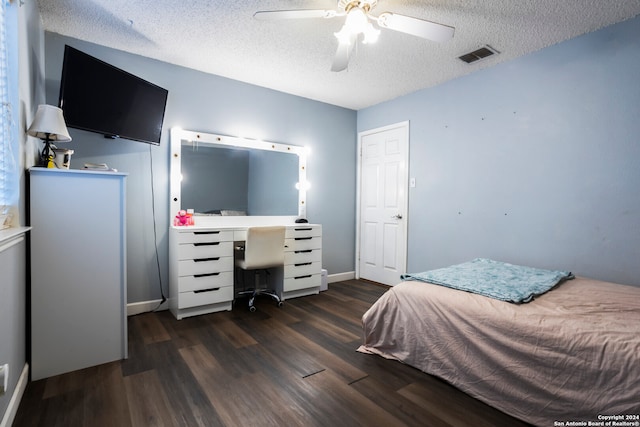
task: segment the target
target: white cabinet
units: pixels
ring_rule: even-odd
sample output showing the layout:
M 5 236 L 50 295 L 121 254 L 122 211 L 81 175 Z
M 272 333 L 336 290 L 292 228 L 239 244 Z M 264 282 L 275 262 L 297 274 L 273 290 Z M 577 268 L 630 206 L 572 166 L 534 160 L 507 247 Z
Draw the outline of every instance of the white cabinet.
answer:
M 225 310 L 231 310 L 234 296 L 233 279 L 234 262 L 233 255 L 233 231 L 228 230 L 195 229 L 190 227 L 178 228 L 172 227 L 170 233 L 170 291 L 169 304 L 170 310 L 178 320 L 185 317 Z
M 322 256 L 322 225 L 305 225 L 287 227 L 285 238 L 285 263 L 283 275 L 282 294 L 282 299 L 297 297 L 319 293 L 321 282 Z
M 236 225 L 225 227 L 171 227 L 169 248 L 170 264 L 170 289 L 169 306 L 171 311 L 177 319 L 197 315 L 232 309 L 234 297 L 234 244 L 245 241 L 248 227 L 263 225 L 258 218 L 246 217 L 247 225 Z M 321 283 L 322 247 L 322 226 L 315 224 L 298 224 L 287 226 L 285 237 L 285 267 L 272 269 L 271 280 L 282 300 L 319 293 Z
M 35 380 L 120 359 L 127 357 L 126 286 L 125 173 L 35 168 L 29 171 L 29 198 L 31 257 L 31 377 Z

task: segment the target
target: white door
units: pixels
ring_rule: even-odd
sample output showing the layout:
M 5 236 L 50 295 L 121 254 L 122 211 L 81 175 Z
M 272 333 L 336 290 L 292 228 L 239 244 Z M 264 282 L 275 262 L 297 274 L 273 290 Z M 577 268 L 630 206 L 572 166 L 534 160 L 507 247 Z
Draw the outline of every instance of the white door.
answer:
M 359 166 L 358 236 L 357 249 L 358 254 L 356 276 L 365 279 L 389 285 L 394 285 L 400 282 L 400 275 L 406 272 L 407 197 L 408 181 L 408 138 L 409 132 L 408 121 L 398 124 L 359 133 L 359 145 L 360 149 Z

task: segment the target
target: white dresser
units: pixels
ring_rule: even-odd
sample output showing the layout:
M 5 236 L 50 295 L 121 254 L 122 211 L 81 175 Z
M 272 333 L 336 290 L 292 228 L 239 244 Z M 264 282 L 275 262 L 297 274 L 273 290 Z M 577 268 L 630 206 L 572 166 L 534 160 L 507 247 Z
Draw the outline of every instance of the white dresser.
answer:
M 125 173 L 37 168 L 31 168 L 29 172 L 30 249 L 31 277 L 31 379 L 35 380 L 124 358 L 127 356 L 126 285 Z
M 170 289 L 169 306 L 171 311 L 177 319 L 224 310 L 231 310 L 234 297 L 234 246 L 245 240 L 247 230 L 250 225 L 243 225 L 236 220 L 233 225 L 171 227 L 169 252 L 170 260 Z M 286 231 L 285 242 L 285 267 L 273 269 L 273 284 L 282 300 L 319 293 L 321 281 L 322 237 L 322 226 L 315 224 L 289 224 Z M 250 219 L 251 226 L 261 225 L 254 219 Z
M 234 259 L 233 230 L 207 229 L 197 229 L 193 227 L 173 227 L 170 232 L 170 293 L 169 304 L 170 310 L 178 320 L 189 316 L 224 310 L 231 310 L 232 303 L 234 296 Z
M 287 227 L 285 238 L 285 262 L 282 281 L 282 299 L 308 295 L 312 293 L 318 293 L 321 282 L 322 256 L 322 227 L 318 225 L 297 225 L 292 227 Z

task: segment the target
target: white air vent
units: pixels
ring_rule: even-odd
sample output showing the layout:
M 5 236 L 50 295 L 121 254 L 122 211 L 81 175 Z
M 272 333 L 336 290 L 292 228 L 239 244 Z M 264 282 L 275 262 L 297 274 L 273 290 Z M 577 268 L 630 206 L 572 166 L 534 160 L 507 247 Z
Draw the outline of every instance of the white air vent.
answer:
M 474 51 L 463 55 L 458 58 L 467 63 L 472 63 L 477 61 L 488 57 L 498 53 L 495 49 L 491 48 L 489 45 L 485 45 L 485 46 Z

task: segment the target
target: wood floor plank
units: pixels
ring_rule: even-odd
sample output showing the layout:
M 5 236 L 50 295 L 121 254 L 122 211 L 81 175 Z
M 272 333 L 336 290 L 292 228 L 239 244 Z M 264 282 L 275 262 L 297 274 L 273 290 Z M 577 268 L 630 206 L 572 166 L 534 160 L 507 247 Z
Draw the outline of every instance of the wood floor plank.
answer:
M 283 412 L 281 390 L 274 382 L 265 380 L 263 372 L 255 370 L 249 371 L 240 376 L 231 376 L 227 371 L 203 345 L 180 349 L 181 353 L 187 363 L 193 371 L 195 377 L 207 394 L 209 400 L 225 425 L 232 426 L 252 425 L 261 426 L 304 425 L 308 422 L 303 411 L 296 411 L 291 409 L 292 400 L 287 399 L 289 409 Z M 280 396 L 277 400 L 269 397 Z
M 323 425 L 368 426 L 375 420 L 375 425 L 384 426 L 401 426 L 405 425 L 401 420 L 380 406 L 371 401 L 348 384 L 344 382 L 343 378 L 329 369 L 305 379 L 318 390 L 317 401 L 321 411 L 327 417 L 323 420 Z
M 29 383 L 17 413 L 14 427 L 31 426 L 59 427 L 90 426 L 196 426 L 200 427 L 275 426 L 331 427 L 336 426 L 428 426 L 435 427 L 488 426 L 523 427 L 527 425 L 472 398 L 445 382 L 399 362 L 356 351 L 362 340 L 361 315 L 389 288 L 358 280 L 330 284 L 330 289 L 317 295 L 287 300 L 281 309 L 268 299 L 258 301 L 255 313 L 236 305 L 233 310 L 177 320 L 167 311 L 141 314 L 128 318 L 129 355 L 127 359 Z
M 305 311 L 306 316 L 303 320 L 310 322 L 314 322 L 323 321 L 332 325 L 333 328 L 340 329 L 352 336 L 358 337 L 362 337 L 362 325 L 360 319 L 361 315 L 362 314 L 352 309 L 351 318 L 346 318 L 340 315 L 336 314 L 336 310 L 334 304 L 314 304 L 313 299 L 308 297 L 305 301 L 301 301 L 299 308 Z
M 431 382 L 428 387 L 423 384 L 413 383 L 399 390 L 398 393 L 417 404 L 426 407 L 440 418 L 446 420 L 451 426 L 462 426 L 493 427 L 497 425 L 509 425 L 513 427 L 527 426 L 524 423 L 514 420 L 510 417 L 497 411 L 491 411 L 490 417 L 483 410 L 488 408 L 481 408 L 485 404 L 465 394 L 462 394 L 453 388 L 443 383 L 441 387 L 435 388 Z M 434 393 L 440 397 L 447 396 L 440 402 L 434 403 Z
M 217 327 L 220 333 L 236 348 L 240 348 L 245 347 L 249 345 L 253 345 L 257 344 L 257 343 L 250 334 L 247 333 L 234 322 L 231 320 L 226 320 L 217 324 Z
M 85 424 L 84 407 L 83 402 L 85 393 L 84 390 L 76 390 L 67 393 L 43 400 L 38 407 L 38 421 L 34 422 L 29 416 L 25 417 L 18 417 L 14 422 L 14 426 L 48 426 L 83 427 Z
M 210 328 L 212 320 L 220 318 L 227 319 L 228 317 L 226 312 L 218 313 L 214 316 L 198 316 L 186 318 L 180 321 L 176 321 L 175 317 L 168 311 L 163 311 L 155 314 L 163 324 L 173 343 L 176 348 L 188 347 L 201 343 L 202 337 L 202 331 Z
M 130 396 L 121 392 L 125 387 L 125 380 L 122 376 L 120 366 L 118 362 L 113 362 L 95 367 L 97 372 L 86 378 L 90 383 L 93 380 L 92 384 L 88 384 L 84 389 L 83 403 L 84 407 L 84 425 L 96 425 L 112 427 L 127 427 L 132 426 L 131 420 L 129 416 L 129 408 Z
M 346 321 L 355 324 L 359 329 L 361 326 L 361 316 L 370 308 L 371 303 L 354 298 L 348 299 L 347 300 L 335 298 L 335 295 L 340 295 L 336 292 L 327 291 L 324 299 L 315 298 L 306 300 L 311 304 L 316 305 L 323 308 L 337 318 L 340 318 Z
M 142 335 L 144 344 L 148 344 L 162 341 L 166 341 L 170 340 L 170 337 L 164 326 L 160 320 L 157 316 L 138 316 L 140 321 L 138 326 Z
M 347 330 L 332 317 L 326 316 L 317 316 L 310 313 L 305 307 L 312 307 L 308 305 L 306 306 L 295 306 L 287 307 L 287 311 L 294 311 L 299 312 L 296 322 L 292 322 L 285 324 L 288 326 L 296 325 L 304 322 L 305 323 L 312 325 L 317 329 L 322 330 L 330 337 L 340 342 L 348 342 L 361 338 L 361 330 Z M 268 308 L 266 311 L 279 320 L 279 316 L 275 316 L 279 313 L 274 313 L 270 310 L 277 310 L 277 308 Z
M 425 425 L 432 427 L 459 427 L 453 426 L 435 414 L 426 406 L 415 402 L 397 393 L 395 389 L 388 384 L 370 376 L 350 385 L 372 402 L 388 411 L 392 413 L 405 424 L 410 426 Z
M 179 350 L 169 342 L 165 343 L 158 343 L 152 346 L 151 357 L 153 367 L 152 371 L 157 372 L 161 386 L 171 398 L 171 409 L 179 420 L 186 426 L 199 426 L 222 425 L 215 410 L 209 402 L 205 392 L 198 384 L 191 370 L 182 357 Z
M 178 426 L 186 426 L 187 424 L 182 423 L 171 409 L 171 402 L 160 382 L 156 371 L 148 371 L 129 376 L 124 379 L 124 386 L 127 397 L 130 403 L 128 413 L 133 426 L 173 427 Z
M 87 371 L 95 371 L 95 367 L 92 367 L 85 370 L 79 370 L 63 375 L 59 375 L 49 378 L 45 381 L 43 381 L 44 389 L 42 397 L 44 399 L 62 395 L 77 390 L 82 390 L 86 385 L 86 381 Z
M 289 362 L 290 366 L 294 366 L 303 375 L 316 372 L 322 369 L 330 369 L 342 376 L 348 381 L 352 381 L 361 378 L 366 375 L 363 371 L 345 361 L 329 351 L 323 346 L 292 329 L 276 328 L 269 325 L 274 323 L 265 321 L 255 326 L 253 331 L 256 332 L 258 328 L 262 329 L 263 336 L 268 337 L 261 342 L 261 346 L 268 349 L 275 355 L 286 358 Z
M 349 281 L 340 282 L 331 284 L 330 289 L 348 295 L 353 298 L 367 303 L 372 304 L 383 294 L 391 288 L 384 285 L 374 284 L 360 280 L 347 280 Z

